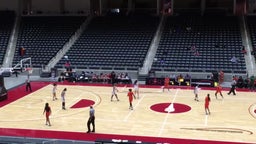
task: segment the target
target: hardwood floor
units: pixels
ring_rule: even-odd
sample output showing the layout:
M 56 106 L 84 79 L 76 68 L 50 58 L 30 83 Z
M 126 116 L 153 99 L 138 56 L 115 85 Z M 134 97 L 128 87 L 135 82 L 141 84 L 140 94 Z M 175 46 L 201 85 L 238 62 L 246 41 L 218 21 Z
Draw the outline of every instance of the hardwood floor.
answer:
M 171 89 L 170 92 L 163 92 L 160 88 L 140 88 L 140 98 L 133 101 L 134 110 L 129 110 L 129 104 L 127 95 L 128 87 L 118 87 L 119 90 L 118 95 L 120 101 L 110 101 L 113 87 L 105 86 L 66 85 L 62 84 L 58 85 L 57 90 L 57 94 L 58 100 L 52 101 L 52 85 L 50 84 L 25 96 L 1 108 L 0 115 L 0 127 L 11 128 L 17 128 L 45 130 L 67 131 L 74 132 L 87 132 L 86 124 L 89 114 L 89 110 L 88 106 L 79 108 L 70 108 L 81 100 L 90 100 L 95 102 L 94 106 L 96 113 L 96 133 L 135 135 L 158 137 L 186 138 L 191 139 L 212 140 L 238 142 L 247 142 L 252 143 L 256 141 L 256 130 L 255 126 L 256 118 L 255 114 L 256 104 L 256 96 L 255 92 L 246 92 L 238 91 L 236 96 L 230 95 L 226 95 L 227 91 L 223 91 L 224 99 L 219 96 L 217 100 L 214 95 L 215 91 L 204 89 L 200 90 L 199 95 L 199 102 L 194 101 L 193 89 Z M 174 110 L 182 109 L 182 105 L 192 108 L 188 111 L 177 113 L 156 112 L 151 106 L 164 103 L 174 103 Z M 50 118 L 52 126 L 45 126 L 45 117 L 43 114 L 44 105 L 47 101 L 50 104 L 52 111 Z M 205 114 L 204 105 L 204 99 L 208 92 L 211 96 L 210 108 L 211 112 L 210 116 Z M 67 88 L 66 99 L 66 104 L 67 110 L 62 110 L 60 94 L 64 88 Z M 177 107 L 180 103 L 181 107 Z

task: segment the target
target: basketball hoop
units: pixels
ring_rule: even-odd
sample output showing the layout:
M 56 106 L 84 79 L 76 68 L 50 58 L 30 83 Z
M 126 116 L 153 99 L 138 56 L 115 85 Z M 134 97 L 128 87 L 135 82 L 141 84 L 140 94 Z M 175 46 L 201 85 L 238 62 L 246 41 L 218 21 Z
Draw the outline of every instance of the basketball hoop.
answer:
M 24 69 L 26 70 L 25 71 L 29 72 L 28 73 L 28 74 L 32 74 L 33 73 L 33 69 L 29 67 Z

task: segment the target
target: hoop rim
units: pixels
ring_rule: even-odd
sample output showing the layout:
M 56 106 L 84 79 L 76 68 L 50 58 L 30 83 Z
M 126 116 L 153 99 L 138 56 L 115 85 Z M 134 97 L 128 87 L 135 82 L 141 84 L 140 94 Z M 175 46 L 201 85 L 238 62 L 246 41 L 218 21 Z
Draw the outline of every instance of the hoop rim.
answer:
M 33 68 L 29 67 L 24 69 L 26 70 L 24 71 L 26 71 L 30 74 L 32 74 L 33 70 Z

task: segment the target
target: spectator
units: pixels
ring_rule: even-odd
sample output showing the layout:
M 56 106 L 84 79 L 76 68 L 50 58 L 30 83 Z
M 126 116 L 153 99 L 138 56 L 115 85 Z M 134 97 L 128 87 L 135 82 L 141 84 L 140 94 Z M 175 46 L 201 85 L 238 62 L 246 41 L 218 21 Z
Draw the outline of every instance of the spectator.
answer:
M 237 81 L 237 87 L 239 88 L 243 88 L 244 86 L 244 81 L 242 77 L 243 76 L 240 76 Z
M 111 79 L 111 83 L 112 85 L 116 83 L 116 74 L 113 70 L 110 75 Z
M 244 88 L 248 88 L 249 84 L 249 78 L 246 78 L 244 81 Z
M 233 63 L 238 63 L 239 59 L 234 56 L 233 56 L 230 61 Z
M 247 52 L 245 48 L 245 46 L 242 46 L 241 52 L 244 54 L 247 54 Z
M 160 63 L 162 66 L 165 65 L 165 62 L 164 58 L 161 58 Z
M 19 52 L 21 57 L 23 57 L 25 55 L 26 51 L 26 50 L 23 46 L 21 47 Z
M 181 73 L 178 77 L 177 75 L 177 81 L 180 86 L 183 81 L 184 83 L 184 79 Z
M 191 78 L 192 77 L 188 74 L 186 74 L 184 79 L 186 80 L 190 80 Z
M 255 46 L 251 52 L 251 55 L 255 55 L 256 53 L 256 48 Z
M 249 82 L 249 88 L 250 90 L 254 90 L 254 85 L 255 77 L 253 76 L 251 76 Z

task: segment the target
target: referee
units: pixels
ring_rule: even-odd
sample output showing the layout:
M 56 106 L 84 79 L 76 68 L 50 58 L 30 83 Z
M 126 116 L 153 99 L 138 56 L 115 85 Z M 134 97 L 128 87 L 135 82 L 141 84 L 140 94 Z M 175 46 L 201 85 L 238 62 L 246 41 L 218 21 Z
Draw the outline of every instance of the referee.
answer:
M 95 111 L 92 105 L 91 107 L 90 105 L 89 118 L 87 122 L 87 126 L 88 130 L 87 133 L 94 132 L 95 132 Z M 92 131 L 91 131 L 90 127 L 91 123 L 93 127 Z

